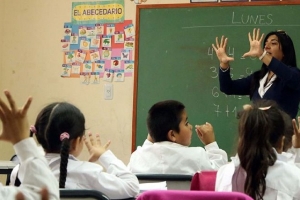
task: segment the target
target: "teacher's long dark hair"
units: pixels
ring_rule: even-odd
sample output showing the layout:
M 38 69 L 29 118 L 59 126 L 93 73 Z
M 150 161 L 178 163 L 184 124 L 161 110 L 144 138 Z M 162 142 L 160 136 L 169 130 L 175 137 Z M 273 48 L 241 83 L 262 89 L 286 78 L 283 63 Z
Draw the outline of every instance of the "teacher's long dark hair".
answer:
M 281 61 L 286 65 L 290 67 L 297 67 L 296 55 L 294 46 L 293 42 L 286 32 L 284 31 L 273 31 L 269 33 L 268 33 L 265 38 L 263 44 L 264 46 L 269 36 L 274 35 L 276 35 L 284 56 L 282 60 Z M 261 69 L 258 71 L 254 72 L 253 78 L 251 83 L 250 94 L 250 100 L 252 97 L 254 92 L 259 86 L 259 80 L 263 78 L 268 71 L 268 67 L 263 63 Z M 274 81 L 278 81 L 278 78 L 277 80 Z

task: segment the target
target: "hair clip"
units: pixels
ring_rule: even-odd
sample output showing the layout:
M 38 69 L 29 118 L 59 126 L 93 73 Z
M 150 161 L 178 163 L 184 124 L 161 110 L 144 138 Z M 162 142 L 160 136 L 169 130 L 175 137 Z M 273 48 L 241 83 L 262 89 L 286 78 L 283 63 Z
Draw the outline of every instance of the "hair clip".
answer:
M 284 35 L 288 36 L 287 32 L 283 30 L 279 30 L 275 31 L 277 32 Z
M 60 139 L 62 141 L 65 139 L 69 139 L 70 137 L 70 136 L 67 132 L 63 132 L 62 134 L 61 132 Z
M 267 106 L 269 107 L 261 107 L 257 108 L 264 111 L 267 110 L 271 108 L 271 106 Z
M 243 110 L 251 110 L 252 108 L 253 107 L 249 104 L 244 104 L 243 106 Z
M 30 131 L 35 134 L 36 134 L 37 131 L 36 130 L 35 126 L 31 125 L 30 127 Z

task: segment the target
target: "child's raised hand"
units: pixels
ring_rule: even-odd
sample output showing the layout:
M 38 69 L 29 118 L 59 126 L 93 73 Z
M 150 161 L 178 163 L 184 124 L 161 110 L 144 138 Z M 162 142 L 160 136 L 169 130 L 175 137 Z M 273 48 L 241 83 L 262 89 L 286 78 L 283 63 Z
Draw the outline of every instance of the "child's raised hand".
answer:
M 89 162 L 93 162 L 97 161 L 102 154 L 106 151 L 111 142 L 112 141 L 108 141 L 103 147 L 101 144 L 101 142 L 99 134 L 94 134 L 97 136 L 93 137 L 95 136 L 90 132 L 88 133 L 88 137 L 86 136 L 84 136 L 84 140 L 85 144 L 87 147 L 90 154 Z
M 0 97 L 0 117 L 2 124 L 2 132 L 0 136 L 0 140 L 10 141 L 13 145 L 24 139 L 28 137 L 29 137 L 28 130 L 29 132 L 29 126 L 27 118 L 27 112 L 29 108 L 32 101 L 31 97 L 28 98 L 26 102 L 22 108 L 17 108 L 17 106 L 9 91 L 5 90 L 4 93 L 8 101 L 9 105 L 9 107 Z
M 248 35 L 250 46 L 250 50 L 241 57 L 258 57 L 262 55 L 263 51 L 262 47 L 261 46 L 262 40 L 264 36 L 264 34 L 260 35 L 260 29 L 253 28 L 252 38 L 250 33 L 249 31 Z
M 224 63 L 227 67 L 229 66 L 227 66 L 229 62 L 234 60 L 234 58 L 230 57 L 229 58 L 226 52 L 227 41 L 228 39 L 223 37 L 222 35 L 220 42 L 218 41 L 218 37 L 216 37 L 216 44 L 212 44 L 212 46 L 215 51 L 218 58 L 220 62 L 221 68 Z
M 292 122 L 293 123 L 294 133 L 292 139 L 292 143 L 294 148 L 300 148 L 300 128 L 298 128 L 297 123 L 295 119 L 293 119 Z M 298 117 L 298 124 L 300 124 L 300 117 Z
M 210 123 L 206 122 L 205 124 L 201 125 L 197 125 L 195 126 L 195 130 L 199 138 L 204 145 L 207 145 L 215 141 L 215 137 L 213 127 Z

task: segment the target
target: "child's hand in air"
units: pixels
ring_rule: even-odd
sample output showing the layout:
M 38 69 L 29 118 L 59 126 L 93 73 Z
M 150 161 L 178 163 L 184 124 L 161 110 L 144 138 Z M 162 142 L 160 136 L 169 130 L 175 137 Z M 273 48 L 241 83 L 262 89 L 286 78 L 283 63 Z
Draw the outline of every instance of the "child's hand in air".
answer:
M 101 142 L 99 134 L 94 134 L 97 136 L 93 137 L 95 136 L 90 132 L 89 131 L 88 136 L 84 136 L 84 140 L 85 144 L 87 147 L 90 154 L 89 162 L 93 162 L 97 161 L 102 154 L 107 150 L 109 145 L 110 145 L 111 141 L 109 141 L 103 146 L 102 147 Z
M 199 138 L 204 145 L 207 145 L 215 141 L 215 137 L 213 127 L 210 123 L 206 122 L 205 124 L 201 125 L 196 125 L 195 128 L 197 134 Z

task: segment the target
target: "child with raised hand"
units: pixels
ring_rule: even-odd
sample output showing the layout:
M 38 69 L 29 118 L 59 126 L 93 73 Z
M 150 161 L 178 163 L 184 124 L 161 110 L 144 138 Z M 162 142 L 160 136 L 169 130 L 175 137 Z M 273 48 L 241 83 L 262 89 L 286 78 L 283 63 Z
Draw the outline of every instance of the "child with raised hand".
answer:
M 39 199 L 45 195 L 41 195 L 42 187 L 47 189 L 47 198 L 51 200 L 59 200 L 59 190 L 57 181 L 49 168 L 46 160 L 43 155 L 39 153 L 36 143 L 28 134 L 29 127 L 27 117 L 27 112 L 33 99 L 29 97 L 23 108 L 17 108 L 17 106 L 9 91 L 4 92 L 8 100 L 9 106 L 0 98 L 0 117 L 2 124 L 2 132 L 0 136 L 0 140 L 7 141 L 12 143 L 16 154 L 18 154 L 21 165 L 20 166 L 19 174 L 20 180 L 24 183 L 19 187 L 10 186 L 4 187 L 0 184 L 0 199 L 19 199 L 20 195 L 23 199 L 33 200 Z
M 300 199 L 300 169 L 293 164 L 288 163 L 286 157 L 279 154 L 283 151 L 285 128 L 285 124 L 281 110 L 277 107 L 267 103 L 263 104 L 261 100 L 251 106 L 247 106 L 240 114 L 239 125 L 238 129 L 239 135 L 237 155 L 230 163 L 221 167 L 218 171 L 216 181 L 216 191 L 234 191 L 243 192 L 255 199 L 262 199 L 275 200 L 280 199 L 289 200 Z
M 46 157 L 49 163 L 50 168 L 59 181 L 59 188 L 78 189 L 92 189 L 97 190 L 105 194 L 112 199 L 118 199 L 134 197 L 139 193 L 139 184 L 136 176 L 129 171 L 121 160 L 118 159 L 108 148 L 110 141 L 102 147 L 99 135 L 96 135 L 96 139 L 91 133 L 84 137 L 85 129 L 85 120 L 84 116 L 78 108 L 71 104 L 66 102 L 55 102 L 44 107 L 38 115 L 35 123 L 36 135 L 37 139 L 44 149 L 46 153 Z M 83 148 L 84 140 L 90 153 L 89 162 L 85 161 L 81 161 L 76 158 L 81 152 Z M 94 162 L 99 161 L 101 165 Z
M 192 126 L 188 121 L 188 116 L 184 106 L 181 102 L 173 100 L 165 100 L 157 103 L 152 106 L 148 112 L 147 125 L 149 134 L 143 145 L 138 147 L 136 151 L 132 153 L 128 167 L 133 173 L 164 174 L 193 174 L 200 170 L 215 170 L 227 163 L 227 153 L 223 150 L 219 148 L 215 140 L 214 132 L 211 124 L 207 123 L 201 126 L 197 125 L 196 127 L 196 131 L 199 138 L 205 145 L 205 149 L 201 147 L 189 147 L 192 136 Z

